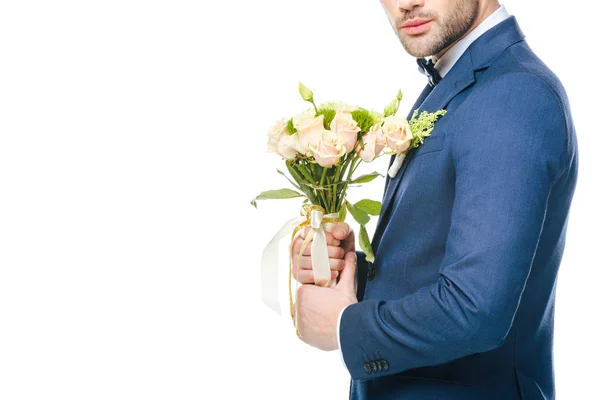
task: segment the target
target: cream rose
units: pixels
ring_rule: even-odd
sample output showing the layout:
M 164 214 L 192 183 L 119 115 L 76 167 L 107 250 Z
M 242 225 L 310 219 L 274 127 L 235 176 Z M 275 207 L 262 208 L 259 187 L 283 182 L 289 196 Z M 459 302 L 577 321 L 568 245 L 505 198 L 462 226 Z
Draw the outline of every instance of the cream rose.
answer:
M 341 156 L 345 154 L 345 148 L 340 136 L 329 130 L 324 130 L 317 146 L 311 146 L 310 149 L 317 163 L 323 167 L 327 168 L 336 164 Z
M 267 147 L 270 152 L 277 153 L 277 148 L 280 138 L 285 131 L 287 131 L 285 122 L 281 120 L 276 122 L 274 126 L 269 130 L 268 135 L 268 140 Z
M 267 146 L 269 151 L 273 152 L 287 159 L 294 159 L 298 153 L 297 149 L 298 147 L 298 134 L 290 135 L 287 128 L 287 124 L 282 121 L 278 121 L 271 129 L 268 134 L 268 141 Z
M 293 124 L 296 130 L 297 128 L 298 142 L 298 146 L 297 150 L 308 156 L 310 147 L 314 147 L 317 146 L 325 129 L 323 124 L 324 118 L 323 114 L 315 117 L 315 110 L 310 110 L 293 117 Z
M 346 112 L 342 112 L 338 110 L 330 125 L 331 131 L 338 135 L 344 146 L 346 153 L 350 153 L 355 147 L 357 139 L 357 135 L 360 130 L 357 123 L 353 119 L 351 114 Z
M 298 142 L 298 137 L 297 133 L 292 135 L 289 134 L 287 130 L 286 130 L 285 134 L 281 136 L 278 144 L 277 151 L 281 156 L 289 160 L 295 159 L 298 154 L 298 150 L 297 149 L 299 145 Z
M 397 116 L 390 116 L 383 119 L 382 130 L 387 146 L 396 153 L 401 153 L 407 150 L 409 147 L 413 138 L 408 121 L 404 118 Z
M 364 149 L 359 148 L 358 152 L 361 159 L 366 162 L 371 162 L 379 155 L 386 145 L 386 139 L 383 133 L 380 123 L 374 125 L 368 133 L 364 135 L 362 139 L 364 144 Z

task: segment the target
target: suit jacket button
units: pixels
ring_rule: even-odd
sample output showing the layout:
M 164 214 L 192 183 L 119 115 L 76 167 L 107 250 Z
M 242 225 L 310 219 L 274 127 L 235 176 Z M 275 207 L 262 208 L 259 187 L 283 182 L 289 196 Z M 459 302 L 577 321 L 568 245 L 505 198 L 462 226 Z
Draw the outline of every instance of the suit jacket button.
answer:
M 378 372 L 376 363 L 372 361 L 371 363 L 370 361 L 370 367 L 373 372 Z
M 381 372 L 382 370 L 382 363 L 379 361 L 375 361 L 377 368 L 377 372 Z
M 367 272 L 367 278 L 370 282 L 371 281 L 374 279 L 375 272 L 375 268 L 370 266 Z
M 370 374 L 372 371 L 372 369 L 369 363 L 368 362 L 363 364 L 365 365 L 363 366 L 366 373 Z
M 388 365 L 387 361 L 383 360 L 381 360 L 381 364 L 383 371 L 387 371 L 389 369 L 389 365 Z

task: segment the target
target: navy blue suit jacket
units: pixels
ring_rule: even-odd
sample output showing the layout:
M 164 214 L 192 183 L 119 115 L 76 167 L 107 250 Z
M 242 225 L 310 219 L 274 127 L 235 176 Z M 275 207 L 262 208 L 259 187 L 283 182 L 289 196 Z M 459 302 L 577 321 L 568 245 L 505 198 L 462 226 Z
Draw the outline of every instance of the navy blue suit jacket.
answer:
M 341 351 L 352 378 L 351 393 L 352 399 L 445 399 L 468 400 L 553 399 L 553 320 L 557 274 L 564 247 L 568 215 L 577 175 L 577 144 L 567 96 L 559 80 L 528 46 L 514 17 L 510 17 L 477 38 L 433 91 L 425 90 L 417 103 L 423 102 L 418 109 L 432 112 L 445 107 L 448 113 L 439 120 L 431 137 L 409 154 L 397 176 L 387 182 L 382 211 L 373 240 L 376 261 L 370 265 L 359 252 L 359 302 L 345 309 L 340 324 Z

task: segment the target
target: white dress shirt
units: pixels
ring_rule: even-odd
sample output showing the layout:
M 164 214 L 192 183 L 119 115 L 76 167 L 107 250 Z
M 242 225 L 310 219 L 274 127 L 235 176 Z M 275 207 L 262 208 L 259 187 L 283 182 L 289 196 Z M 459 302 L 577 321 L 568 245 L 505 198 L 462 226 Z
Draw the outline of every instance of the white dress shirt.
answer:
M 484 33 L 501 22 L 510 17 L 505 7 L 502 4 L 496 11 L 489 16 L 463 38 L 457 42 L 438 59 L 431 57 L 434 63 L 434 67 L 438 72 L 442 78 L 448 73 L 472 43 Z M 347 305 L 339 314 L 337 322 L 337 340 L 343 365 L 347 368 L 345 363 L 343 357 L 340 339 L 340 326 L 342 315 Z

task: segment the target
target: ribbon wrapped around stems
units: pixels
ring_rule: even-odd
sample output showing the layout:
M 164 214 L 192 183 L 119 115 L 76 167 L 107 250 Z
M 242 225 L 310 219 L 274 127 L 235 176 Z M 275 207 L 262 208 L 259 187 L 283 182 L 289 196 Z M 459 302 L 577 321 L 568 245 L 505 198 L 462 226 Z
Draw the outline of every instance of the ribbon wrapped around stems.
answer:
M 402 152 L 402 153 L 396 155 L 396 156 L 393 163 L 390 167 L 388 171 L 388 175 L 392 178 L 396 178 L 395 177 L 401 168 L 403 164 L 406 157 L 406 152 Z
M 263 251 L 261 277 L 263 302 L 268 306 L 281 315 L 278 284 L 279 278 L 279 244 L 280 240 L 291 234 L 291 239 L 289 247 L 288 284 L 288 292 L 290 312 L 293 319 L 292 270 L 293 244 L 297 234 L 306 227 L 311 227 L 302 244 L 296 265 L 299 265 L 300 258 L 304 253 L 308 245 L 312 240 L 311 258 L 316 286 L 332 286 L 335 282 L 331 280 L 331 273 L 325 232 L 331 232 L 333 225 L 339 221 L 338 213 L 326 214 L 322 206 L 307 204 L 302 206 L 302 216 L 287 221 L 274 236 Z

